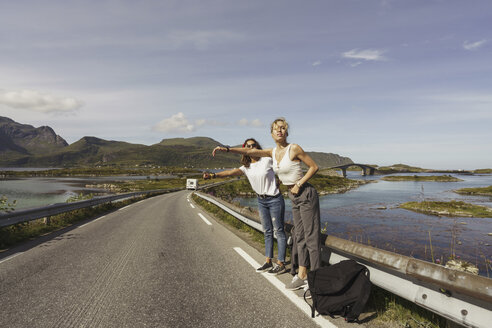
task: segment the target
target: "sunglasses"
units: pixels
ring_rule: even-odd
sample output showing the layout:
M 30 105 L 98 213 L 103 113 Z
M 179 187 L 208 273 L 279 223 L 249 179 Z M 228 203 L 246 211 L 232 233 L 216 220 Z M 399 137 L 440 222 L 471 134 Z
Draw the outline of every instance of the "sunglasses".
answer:
M 257 144 L 255 143 L 251 143 L 253 144 L 246 144 L 246 147 L 249 148 L 256 148 L 257 146 Z

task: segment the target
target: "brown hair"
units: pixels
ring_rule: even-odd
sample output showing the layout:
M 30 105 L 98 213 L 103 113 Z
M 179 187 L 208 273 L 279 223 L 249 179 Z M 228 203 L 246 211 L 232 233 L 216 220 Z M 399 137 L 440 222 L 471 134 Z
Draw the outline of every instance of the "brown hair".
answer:
M 250 156 L 244 155 L 242 155 L 240 160 L 241 164 L 248 168 L 249 168 L 251 161 L 252 161 Z M 256 143 L 256 149 L 262 149 L 262 148 L 258 141 L 257 141 L 253 138 L 249 138 L 245 140 L 243 144 L 243 148 L 245 148 L 248 141 L 252 141 Z

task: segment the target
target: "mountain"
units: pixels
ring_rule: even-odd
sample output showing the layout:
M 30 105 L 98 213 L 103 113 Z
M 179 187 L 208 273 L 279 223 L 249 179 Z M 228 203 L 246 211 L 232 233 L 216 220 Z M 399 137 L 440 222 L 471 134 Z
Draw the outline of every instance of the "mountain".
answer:
M 354 163 L 351 159 L 347 157 L 343 157 L 337 154 L 330 153 L 314 152 L 307 152 L 310 156 L 317 164 L 320 168 L 323 168 Z
M 8 118 L 0 116 L 0 152 L 7 151 L 12 151 L 24 154 L 37 154 L 62 148 L 69 145 L 62 137 L 57 135 L 50 127 L 46 126 L 35 128 L 32 126 L 18 123 Z
M 158 144 L 165 146 L 188 146 L 197 147 L 210 148 L 212 149 L 221 144 L 213 139 L 206 137 L 193 137 L 189 138 L 178 138 L 164 139 Z
M 43 126 L 36 128 L 30 125 L 22 124 L 16 122 L 8 118 L 0 116 L 0 163 L 9 162 L 9 159 L 21 163 L 27 160 L 27 158 L 33 155 L 48 153 L 57 151 L 64 148 L 69 145 L 65 140 L 54 132 L 53 129 L 47 126 Z
M 87 136 L 69 145 L 49 127 L 45 126 L 38 128 L 18 123 L 8 118 L 0 117 L 0 166 L 13 167 L 64 167 L 102 165 L 149 165 L 172 166 L 202 168 L 238 167 L 240 158 L 238 154 L 224 153 L 218 153 L 215 157 L 211 156 L 212 149 L 222 143 L 207 137 L 178 138 L 164 139 L 159 143 L 149 146 L 118 141 L 110 141 L 94 137 Z M 341 164 L 352 163 L 351 159 L 334 154 L 314 152 L 307 152 L 321 168 Z

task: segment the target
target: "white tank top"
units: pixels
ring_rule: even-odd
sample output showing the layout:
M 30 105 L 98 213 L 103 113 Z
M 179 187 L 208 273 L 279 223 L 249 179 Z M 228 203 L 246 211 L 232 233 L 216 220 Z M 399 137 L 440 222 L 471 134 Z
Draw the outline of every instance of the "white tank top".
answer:
M 290 149 L 292 144 L 289 144 L 280 162 L 277 162 L 276 157 L 276 151 L 277 147 L 273 148 L 272 153 L 273 165 L 273 169 L 280 179 L 284 185 L 293 185 L 302 178 L 303 175 L 300 161 L 292 161 L 290 158 Z
M 250 163 L 250 167 L 241 166 L 239 169 L 245 174 L 248 179 L 250 183 L 252 188 L 257 194 L 261 195 L 276 196 L 279 192 L 275 179 L 275 174 L 272 169 L 272 159 L 268 157 L 261 157 L 258 161 L 254 163 Z

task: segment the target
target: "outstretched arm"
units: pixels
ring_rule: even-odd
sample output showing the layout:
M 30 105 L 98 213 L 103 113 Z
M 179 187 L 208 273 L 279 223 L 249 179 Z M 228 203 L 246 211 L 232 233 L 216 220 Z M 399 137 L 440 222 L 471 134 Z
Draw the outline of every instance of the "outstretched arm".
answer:
M 296 144 L 292 144 L 292 148 L 291 148 L 294 153 L 294 159 L 300 160 L 308 166 L 308 170 L 305 175 L 301 178 L 291 190 L 292 194 L 297 194 L 299 191 L 301 186 L 314 176 L 319 169 L 317 165 L 313 159 L 306 153 L 304 151 L 300 146 Z
M 221 177 L 238 176 L 243 175 L 243 173 L 239 168 L 235 168 L 237 169 L 227 170 L 215 173 L 211 173 L 205 172 L 203 175 L 203 179 L 208 180 L 206 179 L 211 179 L 217 177 Z
M 272 149 L 266 149 L 262 150 L 258 149 L 237 148 L 233 148 L 225 146 L 217 146 L 213 151 L 212 155 L 215 156 L 216 152 L 220 151 L 227 152 L 238 153 L 236 154 L 246 155 L 252 157 L 271 157 L 272 155 Z

